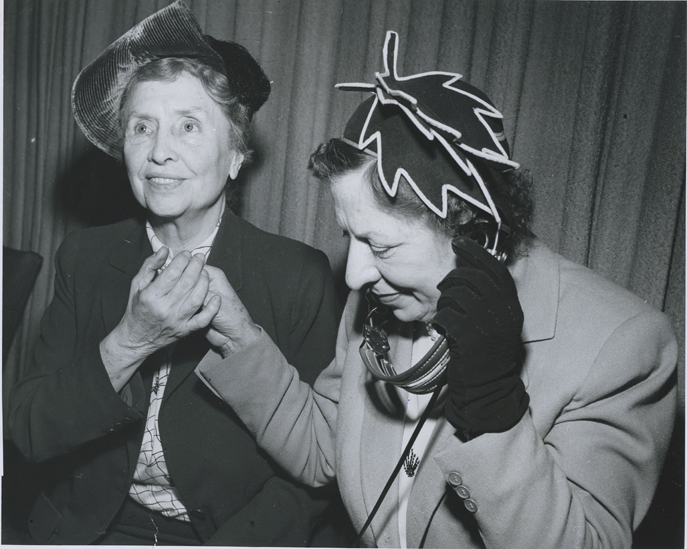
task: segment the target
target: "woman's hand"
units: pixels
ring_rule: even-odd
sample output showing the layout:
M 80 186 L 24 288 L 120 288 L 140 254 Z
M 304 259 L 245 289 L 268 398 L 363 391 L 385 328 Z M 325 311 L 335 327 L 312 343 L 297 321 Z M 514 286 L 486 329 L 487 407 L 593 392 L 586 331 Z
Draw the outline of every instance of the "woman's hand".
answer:
M 208 326 L 219 309 L 219 302 L 210 300 L 204 308 L 209 286 L 209 277 L 201 257 L 191 257 L 189 252 L 179 253 L 164 270 L 157 274 L 167 258 L 168 250 L 163 247 L 145 261 L 132 281 L 126 311 L 118 326 L 101 342 L 100 349 L 103 362 L 116 390 L 121 389 L 147 356 L 193 332 Z
M 445 410 L 447 420 L 467 439 L 486 432 L 502 432 L 514 426 L 526 412 L 529 399 L 519 375 L 522 324 L 524 320 L 514 281 L 506 267 L 475 242 L 461 237 L 454 245 L 457 268 L 451 271 L 437 287 L 441 292 L 434 322 L 449 340 L 451 357 L 448 369 L 449 396 Z
M 252 320 L 247 310 L 228 281 L 223 271 L 215 267 L 206 266 L 205 270 L 209 276 L 209 288 L 206 306 L 210 306 L 214 302 L 219 303 L 217 313 L 214 317 L 206 335 L 209 342 L 220 350 L 222 356 L 226 357 L 248 346 L 259 338 L 260 330 Z

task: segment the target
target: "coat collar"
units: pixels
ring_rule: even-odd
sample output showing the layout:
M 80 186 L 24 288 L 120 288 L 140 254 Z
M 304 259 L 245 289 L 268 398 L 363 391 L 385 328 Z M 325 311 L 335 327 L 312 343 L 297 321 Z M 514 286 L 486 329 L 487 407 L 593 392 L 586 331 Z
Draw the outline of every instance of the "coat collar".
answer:
M 110 265 L 116 269 L 124 273 L 132 271 L 137 272 L 140 267 L 140 263 L 141 257 L 146 257 L 152 253 L 152 251 L 145 232 L 145 224 L 140 220 L 130 220 L 131 231 L 124 231 L 124 237 L 113 244 L 108 260 Z
M 530 245 L 526 256 L 519 259 L 509 268 L 515 282 L 519 299 L 524 315 L 524 321 L 522 333 L 523 343 L 545 340 L 553 338 L 555 334 L 558 310 L 560 283 L 560 274 L 559 257 L 543 244 L 535 239 Z
M 235 291 L 239 294 L 242 287 L 242 224 L 240 219 L 227 208 L 226 209 L 216 237 L 213 243 L 211 252 L 208 258 L 208 264 L 222 270 L 225 274 L 229 282 Z
M 241 258 L 241 229 L 240 220 L 227 208 L 224 214 L 207 263 L 224 271 L 234 290 L 238 292 L 242 285 Z M 134 228 L 120 241 L 115 244 L 109 257 L 110 265 L 124 273 L 137 272 L 140 267 L 142 254 L 146 257 L 152 253 L 143 222 L 137 221 Z

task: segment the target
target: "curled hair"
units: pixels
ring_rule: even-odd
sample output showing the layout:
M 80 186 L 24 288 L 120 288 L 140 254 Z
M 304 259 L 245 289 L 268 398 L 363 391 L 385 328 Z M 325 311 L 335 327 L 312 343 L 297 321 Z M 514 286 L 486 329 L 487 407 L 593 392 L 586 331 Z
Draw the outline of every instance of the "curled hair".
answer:
M 393 198 L 386 192 L 378 175 L 376 158 L 356 148 L 337 138 L 333 138 L 319 146 L 311 156 L 308 168 L 316 179 L 328 182 L 354 171 L 361 170 L 376 203 L 382 210 L 394 216 L 421 221 L 434 230 L 453 239 L 460 236 L 468 236 L 480 229 L 478 219 L 483 216 L 482 210 L 452 193 L 448 193 L 448 205 L 446 218 L 439 217 L 426 206 L 405 180 L 401 178 L 396 194 Z M 512 208 L 511 233 L 505 243 L 505 252 L 513 259 L 525 253 L 526 242 L 530 234 L 529 225 L 532 219 L 533 205 L 530 195 L 532 179 L 528 170 L 518 169 L 505 172 L 497 172 L 473 160 L 492 195 L 500 197 Z
M 249 147 L 250 127 L 251 118 L 248 108 L 239 102 L 235 95 L 231 92 L 227 77 L 205 64 L 195 59 L 170 57 L 154 60 L 140 67 L 133 75 L 127 84 L 121 98 L 119 111 L 120 121 L 120 130 L 123 136 L 126 122 L 124 118 L 125 107 L 136 85 L 142 82 L 155 81 L 174 82 L 182 73 L 186 73 L 198 79 L 206 92 L 218 105 L 227 119 L 231 129 L 230 142 L 234 150 L 244 155 L 243 166 L 250 162 L 252 151 Z

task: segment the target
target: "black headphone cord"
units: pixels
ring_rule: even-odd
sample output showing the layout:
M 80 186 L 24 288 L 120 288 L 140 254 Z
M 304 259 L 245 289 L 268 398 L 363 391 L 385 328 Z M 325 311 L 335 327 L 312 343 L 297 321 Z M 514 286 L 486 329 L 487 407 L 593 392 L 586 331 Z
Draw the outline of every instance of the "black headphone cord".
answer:
M 397 464 L 380 495 L 375 505 L 362 528 L 356 538 L 355 547 L 360 547 L 360 543 L 362 539 L 362 535 L 370 525 L 380 506 L 392 485 L 413 445 L 418 436 L 421 429 L 428 418 L 437 400 L 442 387 L 438 386 L 435 390 L 425 410 L 422 415 L 418 424 L 415 428 Z

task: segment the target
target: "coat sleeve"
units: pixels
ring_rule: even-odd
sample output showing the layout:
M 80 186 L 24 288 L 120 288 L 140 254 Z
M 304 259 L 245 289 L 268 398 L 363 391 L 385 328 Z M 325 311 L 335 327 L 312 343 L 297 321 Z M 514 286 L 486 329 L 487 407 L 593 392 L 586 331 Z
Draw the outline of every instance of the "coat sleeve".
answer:
M 335 444 L 337 413 L 341 372 L 339 360 L 335 360 L 320 374 L 313 387 L 300 380 L 297 370 L 289 364 L 271 339 L 263 332 L 259 340 L 249 347 L 223 360 L 217 355 L 207 355 L 197 368 L 198 375 L 224 400 L 230 405 L 255 437 L 258 444 L 283 468 L 296 479 L 311 486 L 320 486 L 331 482 L 335 475 Z
M 301 380 L 297 370 L 289 364 L 277 347 L 265 333 L 251 346 L 224 359 L 212 351 L 203 359 L 196 370 L 199 377 L 230 405 L 255 437 L 259 445 L 283 468 L 296 479 L 310 486 L 321 486 L 332 482 L 335 476 L 335 437 L 341 381 L 348 343 L 346 322 L 342 322 L 339 328 L 336 357 L 319 376 L 312 387 Z
M 83 342 L 84 335 L 78 330 L 75 282 L 77 258 L 79 251 L 79 234 L 68 236 L 57 252 L 54 296 L 41 321 L 39 337 L 34 349 L 33 359 L 27 373 L 12 390 L 9 405 L 9 426 L 12 439 L 23 454 L 32 461 L 40 462 L 68 452 L 85 443 L 111 434 L 142 417 L 144 396 L 142 390 L 130 387 L 130 406 L 115 392 L 100 357 L 99 338 Z
M 602 347 L 581 386 L 573 398 L 561 412 L 549 432 L 542 438 L 537 432 L 529 413 L 512 429 L 504 433 L 483 435 L 464 444 L 453 436 L 437 454 L 436 461 L 449 484 L 454 486 L 459 496 L 470 500 L 466 505 L 474 514 L 486 547 L 490 549 L 517 547 L 562 547 L 595 548 L 631 547 L 633 530 L 638 526 L 651 502 L 671 435 L 676 404 L 675 375 L 677 347 L 672 329 L 664 316 L 656 312 L 645 312 L 627 320 L 615 329 Z

